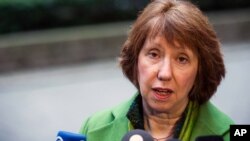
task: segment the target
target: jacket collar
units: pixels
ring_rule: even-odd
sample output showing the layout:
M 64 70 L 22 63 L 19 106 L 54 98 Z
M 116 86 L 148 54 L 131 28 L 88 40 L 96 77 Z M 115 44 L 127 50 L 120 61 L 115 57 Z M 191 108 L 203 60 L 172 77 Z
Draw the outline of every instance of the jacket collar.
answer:
M 113 117 L 111 121 L 105 125 L 101 127 L 91 131 L 88 133 L 88 137 L 90 138 L 86 139 L 92 141 L 97 140 L 121 140 L 124 135 L 129 131 L 129 126 L 128 128 L 129 122 L 129 121 L 126 116 L 130 106 L 134 100 L 137 95 L 134 95 L 129 101 L 125 102 L 118 106 L 114 108 L 111 112 L 111 113 Z M 118 131 L 115 133 L 110 134 L 110 131 Z

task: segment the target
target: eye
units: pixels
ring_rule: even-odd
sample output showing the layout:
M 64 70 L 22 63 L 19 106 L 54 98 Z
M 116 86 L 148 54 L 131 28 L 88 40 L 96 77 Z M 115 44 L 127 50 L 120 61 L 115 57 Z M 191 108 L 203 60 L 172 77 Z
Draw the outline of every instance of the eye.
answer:
M 153 59 L 159 58 L 160 55 L 158 50 L 150 50 L 147 55 L 148 56 Z
M 181 64 L 185 64 L 189 62 L 187 61 L 189 61 L 187 56 L 182 55 L 178 57 L 178 62 Z

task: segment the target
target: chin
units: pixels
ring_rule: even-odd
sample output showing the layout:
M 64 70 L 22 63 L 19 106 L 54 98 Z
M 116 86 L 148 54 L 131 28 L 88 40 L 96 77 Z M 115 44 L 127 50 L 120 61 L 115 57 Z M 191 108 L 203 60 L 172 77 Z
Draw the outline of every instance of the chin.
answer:
M 150 107 L 153 111 L 160 112 L 166 112 L 170 111 L 170 109 L 169 105 L 163 104 L 165 103 L 160 103 L 152 101 L 151 105 L 150 103 Z

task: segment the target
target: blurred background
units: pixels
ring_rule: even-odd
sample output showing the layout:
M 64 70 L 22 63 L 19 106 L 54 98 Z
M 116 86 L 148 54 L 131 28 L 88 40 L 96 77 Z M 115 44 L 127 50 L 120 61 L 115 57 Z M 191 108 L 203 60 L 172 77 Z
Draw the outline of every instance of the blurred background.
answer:
M 149 0 L 0 0 L 0 141 L 7 141 L 15 140 L 26 141 L 32 140 L 39 141 L 55 140 L 58 131 L 63 130 L 74 132 L 78 132 L 84 119 L 97 111 L 114 106 L 121 102 L 130 98 L 136 91 L 132 84 L 123 76 L 117 62 L 117 58 L 130 26 Z M 221 41 L 227 70 L 227 74 L 212 101 L 216 105 L 224 112 L 228 114 L 237 124 L 250 124 L 250 109 L 249 111 L 250 97 L 248 90 L 250 77 L 249 73 L 250 66 L 250 0 L 239 0 L 235 1 L 227 0 L 220 1 L 216 0 L 191 0 L 208 16 L 216 31 Z

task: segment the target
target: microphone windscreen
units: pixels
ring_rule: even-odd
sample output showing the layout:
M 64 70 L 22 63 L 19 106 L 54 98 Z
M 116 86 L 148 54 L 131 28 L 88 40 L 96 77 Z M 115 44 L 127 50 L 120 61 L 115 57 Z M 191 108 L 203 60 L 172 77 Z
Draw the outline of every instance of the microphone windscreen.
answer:
M 137 129 L 135 130 L 133 130 L 124 135 L 124 138 L 123 136 L 122 141 L 153 141 L 153 138 L 150 134 L 143 130 Z
M 224 141 L 222 137 L 217 135 L 211 135 L 209 136 L 203 136 L 197 137 L 195 141 Z
M 56 141 L 86 141 L 86 137 L 85 136 L 81 134 L 73 133 L 65 131 L 59 131 L 57 135 L 57 137 Z

